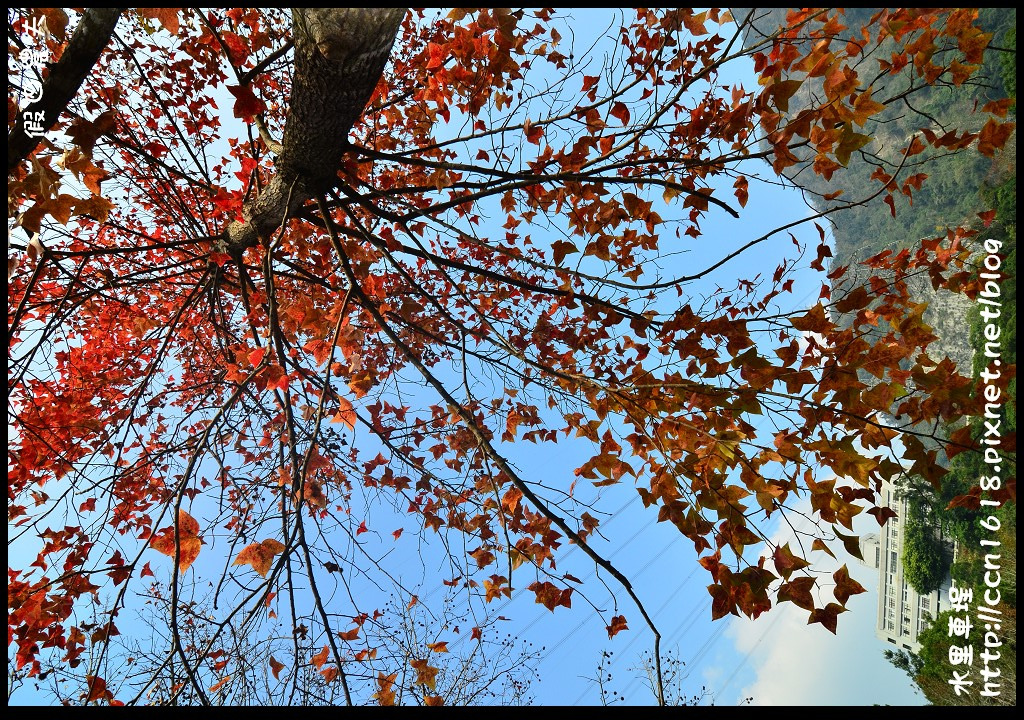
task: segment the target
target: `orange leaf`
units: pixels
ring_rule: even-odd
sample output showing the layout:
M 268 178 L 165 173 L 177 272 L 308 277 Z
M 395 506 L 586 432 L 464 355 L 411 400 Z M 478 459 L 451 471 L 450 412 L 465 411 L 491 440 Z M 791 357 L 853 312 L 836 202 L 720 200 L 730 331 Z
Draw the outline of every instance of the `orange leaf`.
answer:
M 833 325 L 826 316 L 824 308 L 820 303 L 814 306 L 809 312 L 802 316 L 791 318 L 790 321 L 794 328 L 800 331 L 822 333 L 832 329 Z
M 427 660 L 412 659 L 408 662 L 417 672 L 416 683 L 424 686 L 432 690 L 436 688 L 436 679 L 439 669 L 428 664 Z
M 871 99 L 872 90 L 869 87 L 866 91 L 860 94 L 854 104 L 854 120 L 858 125 L 863 126 L 871 116 L 885 110 L 885 105 Z
M 378 690 L 373 694 L 372 698 L 377 700 L 378 704 L 382 706 L 395 706 L 395 693 L 392 688 L 397 677 L 397 672 L 386 676 L 379 671 L 377 680 Z
M 284 664 L 278 661 L 272 656 L 271 656 L 269 660 L 269 664 L 271 668 L 273 676 L 277 679 L 279 679 L 279 673 L 285 666 Z
M 353 641 L 358 639 L 359 633 L 359 627 L 357 627 L 345 632 L 338 632 L 338 636 L 341 640 L 346 641 Z
M 687 29 L 693 36 L 700 36 L 706 34 L 705 21 L 707 15 L 704 11 L 696 15 L 691 9 L 683 9 L 680 14 L 680 18 Z
M 208 691 L 211 693 L 215 692 L 225 685 L 230 681 L 231 677 L 230 674 L 210 687 Z
M 982 220 L 984 227 L 990 227 L 994 221 L 997 211 L 994 209 L 978 213 L 977 212 L 978 217 Z
M 179 8 L 139 8 L 139 13 L 144 17 L 158 20 L 163 28 L 173 35 L 177 35 L 180 28 L 180 23 L 178 18 Z
M 252 543 L 240 552 L 233 564 L 238 565 L 250 565 L 261 577 L 265 577 L 270 569 L 273 562 L 273 557 L 285 550 L 285 545 L 276 540 L 268 538 L 260 543 Z
M 109 176 L 108 172 L 100 168 L 95 167 L 91 167 L 83 173 L 82 178 L 83 183 L 90 191 L 94 195 L 101 195 L 102 191 L 100 185 L 103 180 Z
M 96 676 L 86 675 L 87 688 L 87 692 L 83 694 L 88 702 L 103 700 L 108 700 L 112 697 L 112 693 L 108 690 L 104 679 Z
M 798 80 L 787 80 L 782 82 L 774 83 L 768 90 L 771 94 L 777 107 L 783 112 L 788 112 L 790 99 L 802 85 L 804 81 Z
M 981 506 L 981 497 L 980 499 L 981 490 L 979 486 L 974 486 L 967 494 L 959 495 L 953 498 L 947 506 L 947 509 L 953 509 L 959 507 L 963 507 L 969 510 L 978 510 Z
M 318 669 L 322 668 L 328 657 L 328 646 L 324 645 L 321 651 L 314 655 L 311 659 L 312 664 Z
M 251 122 L 256 115 L 262 113 L 266 108 L 265 104 L 255 96 L 249 85 L 241 86 L 236 86 L 226 85 L 227 89 L 235 98 L 233 110 L 234 117 L 243 119 L 246 122 Z
M 60 41 L 63 42 L 66 37 L 66 31 L 69 20 L 67 13 L 58 8 L 32 8 L 32 16 L 42 18 L 45 22 L 46 30 Z
M 624 126 L 628 124 L 630 119 L 630 112 L 627 106 L 622 102 L 615 102 L 610 111 L 610 115 L 620 121 Z
M 523 127 L 523 131 L 526 136 L 527 141 L 533 144 L 539 145 L 544 132 L 543 126 L 534 126 L 528 118 L 524 123 Z
M 800 577 L 779 587 L 777 598 L 779 602 L 790 601 L 799 607 L 808 610 L 813 610 L 814 606 L 813 600 L 810 591 L 815 582 L 814 577 Z
M 563 240 L 558 240 L 552 244 L 552 256 L 555 264 L 559 266 L 567 255 L 577 253 L 578 251 L 573 243 Z
M 354 430 L 357 419 L 357 415 L 351 403 L 343 397 L 338 397 L 339 409 L 332 419 L 331 423 L 342 423 L 347 426 L 350 430 Z
M 803 559 L 794 555 L 791 551 L 788 542 L 785 545 L 777 547 L 773 555 L 773 558 L 776 569 L 782 577 L 788 580 L 793 571 L 807 567 L 810 563 Z
M 745 207 L 748 200 L 749 193 L 748 186 L 748 181 L 746 177 L 741 176 L 734 182 L 735 193 L 737 200 L 741 207 Z
M 978 139 L 978 152 L 985 156 L 992 157 L 997 149 L 1003 148 L 1009 138 L 1012 134 L 1016 124 L 1013 122 L 999 122 L 990 118 L 982 129 Z
M 266 353 L 266 348 L 258 348 L 249 353 L 247 357 L 250 363 L 253 367 L 260 365 Z
M 327 502 L 327 498 L 323 491 L 323 486 L 319 483 L 313 480 L 307 480 L 304 485 L 303 492 L 303 497 L 310 505 L 321 508 L 326 508 Z M 298 501 L 299 494 L 295 493 L 296 501 Z
M 865 588 L 849 576 L 847 567 L 845 564 L 832 575 L 836 583 L 833 593 L 837 600 L 841 605 L 845 606 L 850 596 L 866 592 Z
M 571 607 L 571 598 L 573 588 L 561 589 L 549 582 L 533 582 L 527 589 L 536 592 L 536 602 L 543 605 L 553 612 L 557 606 Z
M 1001 118 L 1006 117 L 1007 111 L 1014 105 L 1015 100 L 1008 97 L 986 103 L 982 108 L 983 112 L 991 113 Z
M 178 522 L 178 530 L 180 570 L 184 572 L 188 569 L 198 556 L 202 542 L 198 536 L 199 524 L 186 512 L 179 509 Z M 175 531 L 173 526 L 164 529 L 150 539 L 150 546 L 159 552 L 173 558 L 175 554 Z
M 613 617 L 610 625 L 606 626 L 609 638 L 610 639 L 616 635 L 620 631 L 628 629 L 625 617 L 621 615 L 618 615 Z
M 707 588 L 712 597 L 712 620 L 716 620 L 721 618 L 730 613 L 738 615 L 735 601 L 731 596 L 729 590 L 717 584 L 710 584 Z
M 810 615 L 807 624 L 820 623 L 834 634 L 836 634 L 837 620 L 837 615 L 846 611 L 846 609 L 835 603 L 830 603 L 824 608 L 814 609 Z
M 509 514 L 514 514 L 517 506 L 523 494 L 519 489 L 513 486 L 505 494 L 501 501 L 502 506 Z

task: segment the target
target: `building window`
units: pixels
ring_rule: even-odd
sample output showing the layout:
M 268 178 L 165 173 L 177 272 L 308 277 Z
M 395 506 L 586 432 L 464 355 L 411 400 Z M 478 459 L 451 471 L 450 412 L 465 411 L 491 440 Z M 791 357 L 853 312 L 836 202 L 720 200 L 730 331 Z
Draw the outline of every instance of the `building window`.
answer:
M 926 610 L 930 610 L 930 598 L 926 597 L 922 597 L 920 603 L 921 609 Z

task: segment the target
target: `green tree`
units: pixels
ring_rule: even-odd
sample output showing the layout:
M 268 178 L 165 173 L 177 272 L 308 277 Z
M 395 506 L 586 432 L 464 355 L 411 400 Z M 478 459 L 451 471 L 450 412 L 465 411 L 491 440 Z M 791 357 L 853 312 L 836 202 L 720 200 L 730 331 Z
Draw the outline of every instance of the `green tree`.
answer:
M 918 518 L 911 517 L 904 523 L 904 534 L 902 546 L 902 563 L 905 580 L 919 593 L 926 594 L 935 591 L 940 587 L 950 565 L 950 551 L 937 535 L 935 527 L 922 521 Z

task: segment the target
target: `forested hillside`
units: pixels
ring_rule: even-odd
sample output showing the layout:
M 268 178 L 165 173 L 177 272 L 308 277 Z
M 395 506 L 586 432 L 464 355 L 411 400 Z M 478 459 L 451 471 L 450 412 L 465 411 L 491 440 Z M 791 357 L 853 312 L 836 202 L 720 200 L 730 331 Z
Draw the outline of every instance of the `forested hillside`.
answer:
M 848 167 L 831 181 L 806 170 L 794 174 L 792 178 L 818 210 L 877 195 L 862 206 L 843 213 L 841 223 L 833 227 L 836 264 L 845 264 L 874 255 L 883 249 L 907 247 L 979 212 L 978 188 L 996 185 L 1005 181 L 1015 165 L 1015 141 L 992 160 L 976 152 L 962 153 L 941 153 L 927 150 L 907 161 L 901 174 L 927 173 L 927 179 L 910 199 L 896 195 L 895 216 L 885 208 L 879 182 L 870 178 L 880 167 L 900 163 L 893 153 L 911 135 L 924 129 L 939 133 L 955 125 L 978 130 L 985 124 L 986 114 L 974 112 L 975 108 L 1007 96 L 1006 81 L 1014 76 L 1013 55 L 990 49 L 985 52 L 982 71 L 961 85 L 929 86 L 908 69 L 897 79 L 875 85 L 874 97 L 905 95 L 901 103 L 895 103 L 869 121 L 859 133 L 877 138 L 850 156 Z M 979 20 L 983 29 L 993 35 L 990 47 L 1002 49 L 1014 41 L 1006 37 L 1015 28 L 1016 10 L 982 8 Z M 769 33 L 785 22 L 786 8 L 754 10 L 754 30 L 747 34 L 748 42 L 759 33 Z M 846 10 L 847 26 L 858 27 L 869 21 L 878 8 L 851 8 Z M 815 89 L 809 82 L 790 101 L 789 113 L 795 116 Z M 887 57 L 884 45 L 866 58 L 860 71 L 868 75 Z M 751 9 L 733 9 L 738 20 L 742 20 Z M 841 190 L 841 194 L 828 201 L 824 198 Z
M 978 240 L 990 238 L 1000 242 L 1004 276 L 1000 284 L 999 350 L 1003 367 L 1016 364 L 1015 341 L 1016 204 L 1015 135 L 995 157 L 983 156 L 976 145 L 965 152 L 947 154 L 929 149 L 912 158 L 895 157 L 891 149 L 903 146 L 909 137 L 924 130 L 942 135 L 951 125 L 981 130 L 987 114 L 976 111 L 987 103 L 1016 96 L 1015 10 L 981 8 L 978 24 L 992 36 L 983 57 L 981 73 L 961 84 L 928 86 L 908 67 L 900 77 L 874 89 L 876 96 L 887 98 L 904 93 L 903 103 L 893 104 L 858 131 L 876 138 L 850 155 L 848 167 L 831 182 L 814 172 L 798 171 L 789 175 L 818 212 L 878 195 L 841 215 L 841 222 L 832 226 L 834 249 L 833 266 L 852 265 L 881 251 L 916 247 L 921 239 L 943 234 L 948 226 L 967 225 L 980 229 Z M 917 590 L 929 593 L 949 571 L 962 587 L 982 587 L 984 571 L 978 510 L 965 505 L 949 508 L 954 498 L 967 494 L 988 471 L 979 453 L 965 452 L 953 457 L 938 489 L 922 477 L 910 477 L 901 483 L 909 501 L 905 544 L 929 549 L 903 561 L 909 582 L 928 585 Z M 937 361 L 947 356 L 977 379 L 989 361 L 974 349 L 984 346 L 984 324 L 977 305 L 961 295 L 933 291 L 926 277 L 910 284 L 919 302 L 929 303 L 925 318 L 938 338 L 928 352 Z M 945 656 L 950 643 L 944 613 L 922 637 L 921 655 L 887 652 L 894 664 L 908 673 L 929 701 L 936 704 L 973 704 L 979 697 L 954 695 L 947 682 L 951 668 Z M 1004 547 L 1002 613 L 1006 619 L 1000 632 L 1006 680 L 1001 697 L 986 699 L 986 705 L 1015 703 L 1015 503 L 1009 503 L 995 512 L 1002 526 L 996 538 Z M 927 176 L 910 197 L 897 194 L 891 212 L 884 206 L 875 173 L 898 174 L 902 179 L 920 173 Z M 755 10 L 748 43 L 784 24 L 787 9 Z M 1003 437 L 1015 437 L 1015 380 L 999 426 Z M 818 88 L 802 87 L 789 102 L 789 116 L 796 118 Z M 855 27 L 867 22 L 878 8 L 847 9 L 847 25 Z M 863 71 L 888 57 L 883 45 L 869 56 Z M 944 543 L 956 541 L 958 549 L 952 569 Z M 980 417 L 970 424 L 976 441 L 985 433 Z M 956 428 L 938 426 L 919 429 L 947 436 Z M 977 213 L 996 210 L 985 227 Z M 1015 477 L 1015 462 L 1010 457 L 1005 477 Z M 750 9 L 734 9 L 741 22 Z

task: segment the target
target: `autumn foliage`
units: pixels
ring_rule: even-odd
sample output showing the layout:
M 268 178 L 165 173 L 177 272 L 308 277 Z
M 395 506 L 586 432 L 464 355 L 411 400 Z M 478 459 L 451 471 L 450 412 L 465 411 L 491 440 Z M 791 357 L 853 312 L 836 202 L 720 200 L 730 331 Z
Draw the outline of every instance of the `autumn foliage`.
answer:
M 409 11 L 389 37 L 386 18 L 363 33 L 388 64 L 354 103 L 354 124 L 340 137 L 316 136 L 315 106 L 296 88 L 345 58 L 346 46 L 312 42 L 320 15 L 238 8 L 126 10 L 96 63 L 45 139 L 9 170 L 9 248 L 9 639 L 21 677 L 69 676 L 60 699 L 72 702 L 223 702 L 240 697 L 248 668 L 227 650 L 236 632 L 267 651 L 258 669 L 281 687 L 312 687 L 304 701 L 438 704 L 455 700 L 438 659 L 457 636 L 386 641 L 389 619 L 359 588 L 397 583 L 386 548 L 423 546 L 445 558 L 439 585 L 481 611 L 524 587 L 551 611 L 568 613 L 582 587 L 555 568 L 561 553 L 574 544 L 619 585 L 626 605 L 606 617 L 608 636 L 645 629 L 661 637 L 640 596 L 597 542 L 601 514 L 637 492 L 652 522 L 669 522 L 693 543 L 708 574 L 713 616 L 760 614 L 791 601 L 832 632 L 858 586 L 845 571 L 815 573 L 816 559 L 858 549 L 852 518 L 868 511 L 883 525 L 891 511 L 878 507 L 880 483 L 908 471 L 941 482 L 940 449 L 921 422 L 951 423 L 978 410 L 970 382 L 928 349 L 934 338 L 906 281 L 923 273 L 936 286 L 971 293 L 970 230 L 950 230 L 912 250 L 875 256 L 866 283 L 840 285 L 847 268 L 828 266 L 827 215 L 781 220 L 778 233 L 710 244 L 722 251 L 709 262 L 669 260 L 681 249 L 708 245 L 701 225 L 741 214 L 763 170 L 840 175 L 873 141 L 864 125 L 903 96 L 884 80 L 909 68 L 916 83 L 959 85 L 973 76 L 989 40 L 969 10 L 888 9 L 865 28 L 847 28 L 837 10 L 796 11 L 775 34 L 748 41 L 726 11 L 630 10 L 604 50 L 570 47 L 570 20 L 554 11 L 458 10 L 437 18 Z M 927 178 L 912 160 L 926 149 L 997 151 L 1014 129 L 999 104 L 983 108 L 977 131 L 929 126 L 877 157 L 877 196 L 912 195 Z M 133 652 L 126 618 L 142 597 L 168 619 L 164 664 L 112 673 Z M 537 478 L 515 469 L 520 445 L 570 445 L 581 458 L 574 475 Z M 813 543 L 802 550 L 768 543 L 774 522 L 807 500 L 817 524 Z M 44 48 L 55 59 L 70 46 L 78 14 L 50 10 Z M 823 273 L 819 299 L 790 313 L 794 272 L 807 264 Z M 721 80 L 725 67 L 752 60 L 759 84 L 749 89 Z M 761 253 L 759 278 L 724 280 L 735 257 Z M 769 244 L 803 222 L 818 226 L 813 246 Z M 19 123 L 15 84 L 9 84 L 9 138 Z M 280 614 L 286 641 L 259 645 Z M 14 32 L 25 42 L 32 12 L 17 14 Z M 482 628 L 461 622 L 466 644 L 482 642 Z

